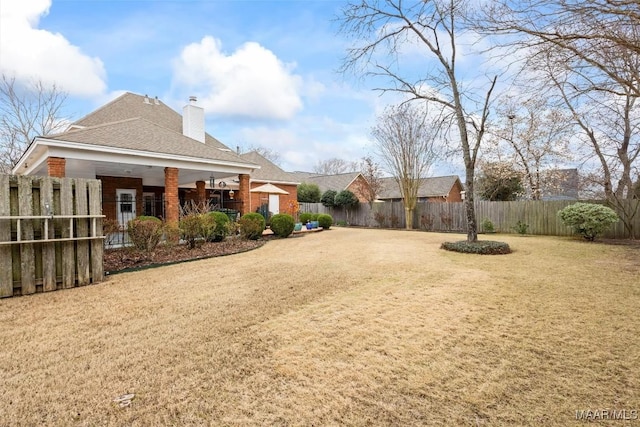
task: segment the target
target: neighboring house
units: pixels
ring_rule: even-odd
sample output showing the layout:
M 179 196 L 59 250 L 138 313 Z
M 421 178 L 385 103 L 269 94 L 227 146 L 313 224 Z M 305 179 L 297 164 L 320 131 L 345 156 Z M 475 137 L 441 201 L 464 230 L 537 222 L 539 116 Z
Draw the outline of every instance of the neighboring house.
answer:
M 454 175 L 453 176 L 433 177 L 425 178 L 421 179 L 421 183 L 418 192 L 418 202 L 462 202 L 462 198 L 463 186 L 458 176 Z M 402 197 L 398 183 L 393 177 L 382 178 L 382 190 L 377 200 L 386 201 L 402 201 Z
M 32 175 L 81 178 L 97 178 L 102 181 L 103 211 L 107 218 L 118 219 L 122 225 L 137 215 L 146 214 L 160 217 L 170 221 L 178 221 L 180 206 L 189 200 L 202 201 L 212 200 L 216 204 L 236 209 L 243 213 L 251 210 L 250 189 L 250 175 L 258 170 L 260 166 L 241 156 L 205 132 L 204 110 L 196 105 L 194 96 L 184 108 L 182 116 L 159 100 L 130 93 L 126 93 L 70 125 L 67 131 L 54 135 L 35 137 L 12 172 L 17 175 Z M 220 179 L 235 175 L 238 189 L 231 194 L 232 187 L 224 188 L 218 186 Z M 217 185 L 211 190 L 211 183 Z
M 328 190 L 332 190 L 338 192 L 345 190 L 351 191 L 358 199 L 362 203 L 369 202 L 363 192 L 363 188 L 369 184 L 360 172 L 353 172 L 330 175 L 320 175 L 315 173 L 303 172 L 292 172 L 298 181 L 318 185 L 322 195 Z
M 253 151 L 239 155 L 241 158 L 250 163 L 259 165 L 260 169 L 255 170 L 250 177 L 250 197 L 248 210 L 253 212 L 258 211 L 264 214 L 268 212 L 272 214 L 285 213 L 294 214 L 291 211 L 292 202 L 297 201 L 297 186 L 299 183 L 294 175 L 283 170 L 278 166 L 257 152 Z
M 577 200 L 579 196 L 579 192 L 580 182 L 578 170 L 574 167 L 569 169 L 559 169 L 544 171 L 545 179 L 541 189 L 541 200 Z

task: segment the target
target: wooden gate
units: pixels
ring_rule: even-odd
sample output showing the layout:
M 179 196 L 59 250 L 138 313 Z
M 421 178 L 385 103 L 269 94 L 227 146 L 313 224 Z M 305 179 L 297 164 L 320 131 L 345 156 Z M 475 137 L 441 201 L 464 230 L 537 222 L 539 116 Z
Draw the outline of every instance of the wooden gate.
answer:
M 101 185 L 100 180 L 0 175 L 0 298 L 81 286 L 102 281 L 104 277 L 103 262 L 103 247 Z

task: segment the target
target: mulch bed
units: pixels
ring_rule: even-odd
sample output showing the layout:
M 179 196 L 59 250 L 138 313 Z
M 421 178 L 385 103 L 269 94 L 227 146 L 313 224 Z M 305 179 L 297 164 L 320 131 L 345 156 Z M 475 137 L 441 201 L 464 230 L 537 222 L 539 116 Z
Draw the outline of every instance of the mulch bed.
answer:
M 164 265 L 193 260 L 240 253 L 263 246 L 269 238 L 264 238 L 260 240 L 247 240 L 234 238 L 219 242 L 207 242 L 193 249 L 189 249 L 186 245 L 160 245 L 153 251 L 149 253 L 130 247 L 104 250 L 104 270 L 106 274 L 111 274 Z
M 640 249 L 640 239 L 634 239 L 636 240 L 628 239 L 613 239 L 601 238 L 597 238 L 595 242 L 599 242 L 611 245 L 618 245 L 630 247 L 636 249 Z

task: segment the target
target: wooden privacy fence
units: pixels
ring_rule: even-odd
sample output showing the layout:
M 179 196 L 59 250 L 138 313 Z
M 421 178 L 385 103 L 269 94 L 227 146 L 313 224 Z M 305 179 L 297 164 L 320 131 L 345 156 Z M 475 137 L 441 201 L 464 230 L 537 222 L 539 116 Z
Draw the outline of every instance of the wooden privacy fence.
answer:
M 0 175 L 0 298 L 81 286 L 102 281 L 104 277 L 101 190 L 100 180 Z
M 485 231 L 481 225 L 484 219 L 492 220 L 496 231 L 504 233 L 514 233 L 513 228 L 519 220 L 529 225 L 527 234 L 564 236 L 573 234 L 571 228 L 565 226 L 557 216 L 557 212 L 567 206 L 577 202 L 576 200 L 563 200 L 559 201 L 523 201 L 503 202 L 475 201 L 475 207 L 479 233 Z M 404 208 L 401 202 L 380 202 L 373 204 L 373 209 L 367 204 L 362 204 L 348 212 L 338 208 L 328 208 L 319 203 L 300 203 L 300 212 L 328 213 L 333 216 L 334 222 L 345 221 L 352 225 L 374 227 L 402 228 L 406 226 Z M 417 204 L 414 214 L 413 228 L 441 232 L 466 232 L 466 215 L 463 203 L 426 202 Z M 605 238 L 629 238 L 629 234 L 622 221 L 620 221 L 603 234 Z M 632 212 L 640 204 L 640 200 L 624 200 L 626 210 Z M 640 227 L 640 209 L 632 221 L 637 236 Z M 604 204 L 604 201 L 586 201 L 590 203 Z

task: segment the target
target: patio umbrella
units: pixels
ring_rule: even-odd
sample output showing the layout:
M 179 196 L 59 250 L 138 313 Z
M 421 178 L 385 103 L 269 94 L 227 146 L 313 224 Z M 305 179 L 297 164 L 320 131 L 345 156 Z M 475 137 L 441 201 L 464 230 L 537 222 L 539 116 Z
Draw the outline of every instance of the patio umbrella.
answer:
M 259 193 L 280 194 L 288 195 L 290 193 L 272 184 L 268 183 L 255 188 L 250 190 L 250 192 Z

